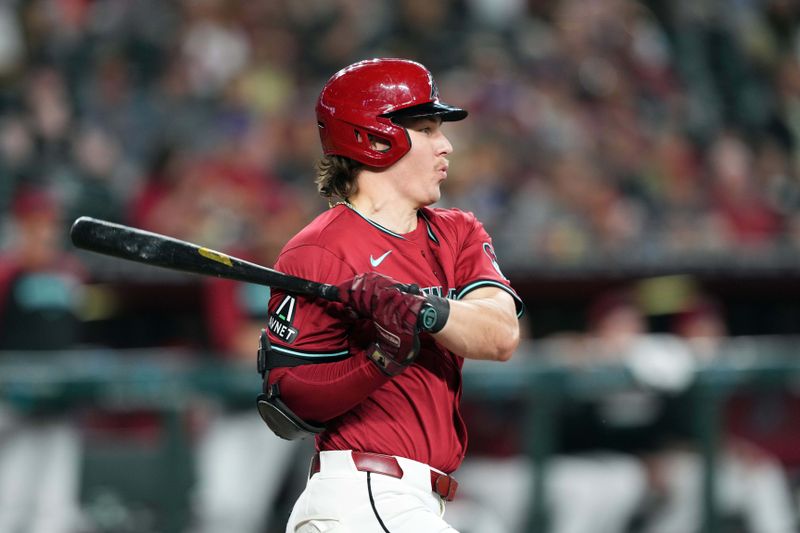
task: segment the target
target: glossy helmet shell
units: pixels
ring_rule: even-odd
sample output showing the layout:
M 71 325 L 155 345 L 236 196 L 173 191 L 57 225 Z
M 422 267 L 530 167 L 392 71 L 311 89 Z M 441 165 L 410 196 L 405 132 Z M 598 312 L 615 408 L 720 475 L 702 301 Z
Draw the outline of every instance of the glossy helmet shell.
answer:
M 316 108 L 320 137 L 324 154 L 344 156 L 369 166 L 383 168 L 392 165 L 410 150 L 410 141 L 406 129 L 392 121 L 400 117 L 415 117 L 438 116 L 444 121 L 456 121 L 467 117 L 467 111 L 439 102 L 437 87 L 429 70 L 419 63 L 403 59 L 381 58 L 357 62 L 341 70 L 332 76 L 321 91 Z M 388 149 L 380 150 L 370 146 L 374 138 L 389 145 Z

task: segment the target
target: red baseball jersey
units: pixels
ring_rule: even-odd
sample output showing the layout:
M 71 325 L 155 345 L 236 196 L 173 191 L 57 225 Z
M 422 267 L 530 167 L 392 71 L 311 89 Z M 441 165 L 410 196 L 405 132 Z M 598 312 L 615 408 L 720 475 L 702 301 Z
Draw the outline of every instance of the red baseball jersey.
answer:
M 462 358 L 438 345 L 431 335 L 421 334 L 421 349 L 416 361 L 403 372 L 390 379 L 362 354 L 373 340 L 373 327 L 368 320 L 353 320 L 339 304 L 314 300 L 274 290 L 269 305 L 269 334 L 275 352 L 320 363 L 271 370 L 269 383 L 278 383 L 285 403 L 304 419 L 326 422 L 327 429 L 316 440 L 317 450 L 358 450 L 402 456 L 428 464 L 443 471 L 452 472 L 461 464 L 468 439 L 460 411 Z M 336 285 L 362 272 L 375 271 L 405 283 L 418 285 L 423 291 L 458 300 L 479 287 L 493 286 L 509 292 L 517 303 L 518 313 L 522 313 L 522 303 L 499 268 L 490 238 L 479 221 L 471 214 L 456 209 L 420 208 L 417 229 L 407 234 L 399 234 L 382 227 L 346 205 L 338 205 L 320 215 L 286 244 L 274 268 L 285 273 Z

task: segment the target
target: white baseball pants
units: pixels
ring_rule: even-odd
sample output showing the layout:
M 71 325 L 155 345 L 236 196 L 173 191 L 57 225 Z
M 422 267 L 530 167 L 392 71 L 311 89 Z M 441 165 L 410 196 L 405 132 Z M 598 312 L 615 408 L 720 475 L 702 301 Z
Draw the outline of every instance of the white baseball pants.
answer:
M 427 465 L 401 457 L 397 459 L 403 471 L 402 479 L 380 474 L 358 471 L 352 459 L 351 451 L 329 451 L 320 453 L 320 471 L 311 477 L 304 491 L 295 504 L 286 528 L 287 533 L 459 533 L 444 520 L 445 501 L 431 490 L 431 468 Z

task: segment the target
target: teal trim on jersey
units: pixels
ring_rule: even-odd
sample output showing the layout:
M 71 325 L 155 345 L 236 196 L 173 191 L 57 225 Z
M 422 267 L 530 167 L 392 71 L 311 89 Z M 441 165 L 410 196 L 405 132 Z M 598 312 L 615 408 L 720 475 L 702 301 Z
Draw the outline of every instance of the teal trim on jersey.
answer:
M 296 357 L 319 359 L 340 358 L 349 355 L 349 350 L 344 350 L 336 352 L 304 352 L 293 350 L 272 344 L 272 349 L 277 352 Z
M 402 235 L 394 232 L 386 228 L 366 217 L 353 207 L 346 203 L 344 203 L 345 207 L 349 208 L 356 214 L 370 224 L 381 231 L 399 239 L 408 240 Z M 429 221 L 422 211 L 418 211 L 426 226 L 428 237 L 437 244 L 439 244 L 438 238 L 436 236 L 433 231 Z
M 499 282 L 491 280 L 481 280 L 469 284 L 456 294 L 455 299 L 460 300 L 468 293 L 480 287 L 487 286 L 492 286 L 500 288 L 511 295 L 515 299 L 517 310 L 517 317 L 521 317 L 524 312 L 524 304 L 520 298 L 510 288 Z
M 438 245 L 439 243 L 438 239 L 433 231 L 432 227 L 429 220 L 424 213 L 420 210 L 418 212 L 426 225 L 428 237 Z
M 390 230 L 371 220 L 362 214 L 351 206 L 347 204 L 343 204 L 367 222 L 381 231 L 390 235 L 394 237 L 406 240 L 402 235 L 394 232 Z

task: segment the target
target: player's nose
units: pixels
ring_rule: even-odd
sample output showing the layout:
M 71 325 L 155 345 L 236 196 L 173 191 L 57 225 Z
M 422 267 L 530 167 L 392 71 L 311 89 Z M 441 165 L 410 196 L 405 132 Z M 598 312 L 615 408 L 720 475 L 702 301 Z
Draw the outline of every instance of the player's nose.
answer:
M 446 155 L 452 153 L 453 147 L 446 135 L 439 130 L 439 135 L 437 139 L 437 150 L 438 154 L 442 155 Z

